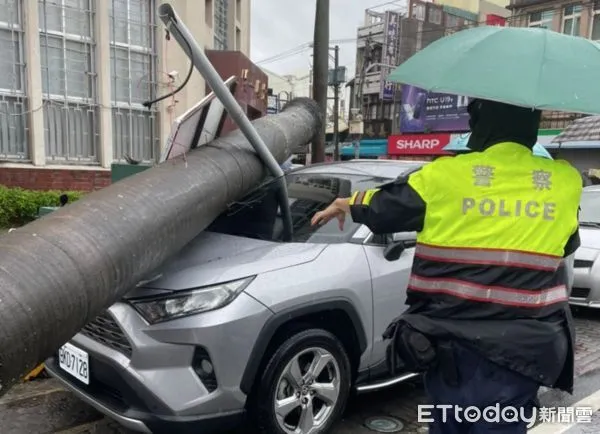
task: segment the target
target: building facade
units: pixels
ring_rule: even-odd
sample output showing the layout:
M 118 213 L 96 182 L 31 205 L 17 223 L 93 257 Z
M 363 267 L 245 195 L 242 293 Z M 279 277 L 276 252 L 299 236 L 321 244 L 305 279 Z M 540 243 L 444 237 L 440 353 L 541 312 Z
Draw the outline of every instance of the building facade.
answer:
M 0 184 L 30 186 L 26 180 L 38 179 L 37 188 L 69 188 L 69 181 L 40 182 L 39 179 L 89 178 L 88 186 L 97 187 L 110 177 L 109 170 L 111 163 L 129 157 L 141 161 L 152 161 L 159 155 L 168 135 L 172 120 L 205 95 L 205 83 L 196 70 L 182 92 L 147 109 L 142 103 L 175 89 L 184 80 L 189 68 L 189 60 L 175 40 L 169 36 L 157 15 L 158 0 L 5 0 L 0 11 L 0 158 Z M 249 56 L 250 36 L 250 0 L 174 0 L 170 2 L 203 47 L 236 50 Z
M 600 2 L 583 2 L 560 0 L 511 0 L 509 8 L 512 12 L 509 25 L 520 27 L 538 27 L 545 28 L 570 35 L 583 37 L 596 41 L 600 41 Z M 582 115 L 550 111 L 543 113 L 542 122 L 542 128 L 550 129 L 563 128 Z
M 400 87 L 385 80 L 387 75 L 398 65 L 434 41 L 463 28 L 477 25 L 479 15 L 450 6 L 418 0 L 410 0 L 407 10 L 393 10 L 382 12 L 367 10 L 365 14 L 365 24 L 357 29 L 357 49 L 356 74 L 352 86 L 351 108 L 362 114 L 364 125 L 364 135 L 373 138 L 384 138 L 401 130 L 399 117 L 401 98 Z
M 538 0 L 511 0 L 509 7 L 512 13 L 510 21 L 510 26 L 527 27 L 539 27 L 574 36 L 578 36 L 600 42 L 600 2 L 596 1 Z M 545 145 L 550 149 L 554 156 L 568 160 L 579 169 L 583 170 L 600 168 L 600 142 L 578 142 L 576 143 L 564 143 L 559 150 L 558 145 L 549 143 Z M 574 120 L 584 115 L 578 114 L 553 111 L 545 111 L 542 115 L 541 128 L 559 130 L 567 126 Z

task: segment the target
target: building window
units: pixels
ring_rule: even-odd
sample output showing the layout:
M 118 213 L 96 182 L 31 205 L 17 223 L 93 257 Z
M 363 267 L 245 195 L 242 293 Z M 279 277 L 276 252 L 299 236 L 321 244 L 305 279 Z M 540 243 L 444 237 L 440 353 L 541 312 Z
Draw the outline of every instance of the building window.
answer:
M 600 2 L 595 2 L 592 17 L 591 33 L 590 38 L 595 41 L 600 41 Z
M 93 26 L 95 12 L 93 8 L 94 4 L 91 0 L 39 0 L 40 52 L 44 109 L 46 155 L 47 161 L 66 162 L 97 162 L 98 125 L 97 121 L 98 111 L 96 88 L 95 45 Z
M 565 7 L 563 11 L 562 29 L 562 33 L 575 36 L 580 36 L 580 28 L 582 5 L 571 5 Z
M 152 161 L 157 151 L 158 131 L 158 117 L 155 104 L 150 111 L 142 106 L 143 102 L 155 97 L 157 84 L 157 60 L 156 43 L 155 0 L 109 0 L 110 23 L 111 93 L 113 140 L 113 159 L 122 161 L 126 155 L 140 161 Z
M 551 10 L 546 11 L 542 11 L 534 12 L 529 14 L 528 25 L 529 27 L 538 28 L 543 28 L 550 29 L 552 28 L 552 24 L 554 12 Z
M 29 158 L 29 154 L 27 134 L 28 127 L 26 82 L 24 71 L 23 18 L 21 7 L 22 2 L 18 0 L 2 1 L 0 9 L 0 153 L 0 159 L 13 160 L 23 160 Z
M 236 17 L 237 21 L 241 23 L 242 19 L 242 4 L 241 0 L 236 0 L 236 9 L 235 14 L 236 12 Z
M 242 49 L 242 43 L 241 32 L 240 28 L 236 27 L 236 49 L 237 51 L 241 51 Z
M 430 23 L 440 25 L 442 22 L 442 10 L 437 8 L 430 8 L 429 11 L 429 21 Z
M 228 50 L 228 0 L 215 0 L 214 20 L 215 24 L 214 29 L 214 49 L 219 50 Z
M 446 28 L 449 29 L 456 29 L 460 24 L 459 17 L 450 14 L 446 14 Z
M 391 119 L 392 117 L 391 109 L 392 105 L 393 104 L 387 103 L 385 103 L 383 107 L 383 118 L 386 119 Z
M 425 5 L 423 4 L 414 4 L 413 6 L 412 17 L 418 20 L 423 21 L 425 20 Z

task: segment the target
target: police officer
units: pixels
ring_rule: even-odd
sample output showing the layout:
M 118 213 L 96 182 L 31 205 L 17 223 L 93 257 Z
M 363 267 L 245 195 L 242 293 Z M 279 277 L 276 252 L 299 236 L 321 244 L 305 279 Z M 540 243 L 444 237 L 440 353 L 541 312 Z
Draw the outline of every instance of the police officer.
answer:
M 343 226 L 345 215 L 350 214 L 353 221 L 367 225 L 375 234 L 386 234 L 407 231 L 418 231 L 414 261 L 407 293 L 408 309 L 397 322 L 426 338 L 437 352 L 432 364 L 426 364 L 425 385 L 433 411 L 430 433 L 526 433 L 540 384 L 572 393 L 574 369 L 574 335 L 562 259 L 579 247 L 578 210 L 583 181 L 578 171 L 565 161 L 542 158 L 532 155 L 540 121 L 540 111 L 475 98 L 468 107 L 472 133 L 468 145 L 474 152 L 453 157 L 440 158 L 406 177 L 372 190 L 356 192 L 349 198 L 339 198 L 312 218 L 312 225 L 322 224 L 334 218 Z M 498 408 L 507 410 L 499 416 L 477 417 L 477 411 L 465 416 L 464 411 L 469 405 L 481 410 Z M 418 342 L 410 336 L 405 342 Z

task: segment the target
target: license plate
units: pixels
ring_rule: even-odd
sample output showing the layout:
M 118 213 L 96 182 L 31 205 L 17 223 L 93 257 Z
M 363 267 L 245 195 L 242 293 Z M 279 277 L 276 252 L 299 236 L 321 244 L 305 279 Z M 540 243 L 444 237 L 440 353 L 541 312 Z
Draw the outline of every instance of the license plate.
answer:
M 89 357 L 86 352 L 68 343 L 60 348 L 58 353 L 59 359 L 59 364 L 60 368 L 88 386 L 89 384 Z

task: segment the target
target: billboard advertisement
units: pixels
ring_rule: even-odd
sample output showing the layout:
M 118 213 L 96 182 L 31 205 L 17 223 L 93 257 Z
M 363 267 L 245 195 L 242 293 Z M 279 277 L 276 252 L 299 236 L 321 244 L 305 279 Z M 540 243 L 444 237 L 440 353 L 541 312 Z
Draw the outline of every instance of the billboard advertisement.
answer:
M 382 63 L 388 65 L 397 65 L 397 57 L 396 55 L 399 37 L 399 27 L 401 15 L 395 12 L 386 11 L 385 15 L 384 30 L 385 28 L 382 57 Z M 396 87 L 395 83 L 386 81 L 385 78 L 392 72 L 388 68 L 382 67 L 380 81 L 381 85 L 380 94 L 380 99 L 384 101 L 391 101 L 393 100 Z
M 411 134 L 393 135 L 388 137 L 388 155 L 451 155 L 451 153 L 442 149 L 449 144 L 452 138 L 452 134 L 439 133 L 441 134 Z
M 402 85 L 401 107 L 400 114 L 400 130 L 404 133 L 439 132 L 469 131 L 467 107 L 469 102 L 468 97 L 427 91 L 410 85 Z

